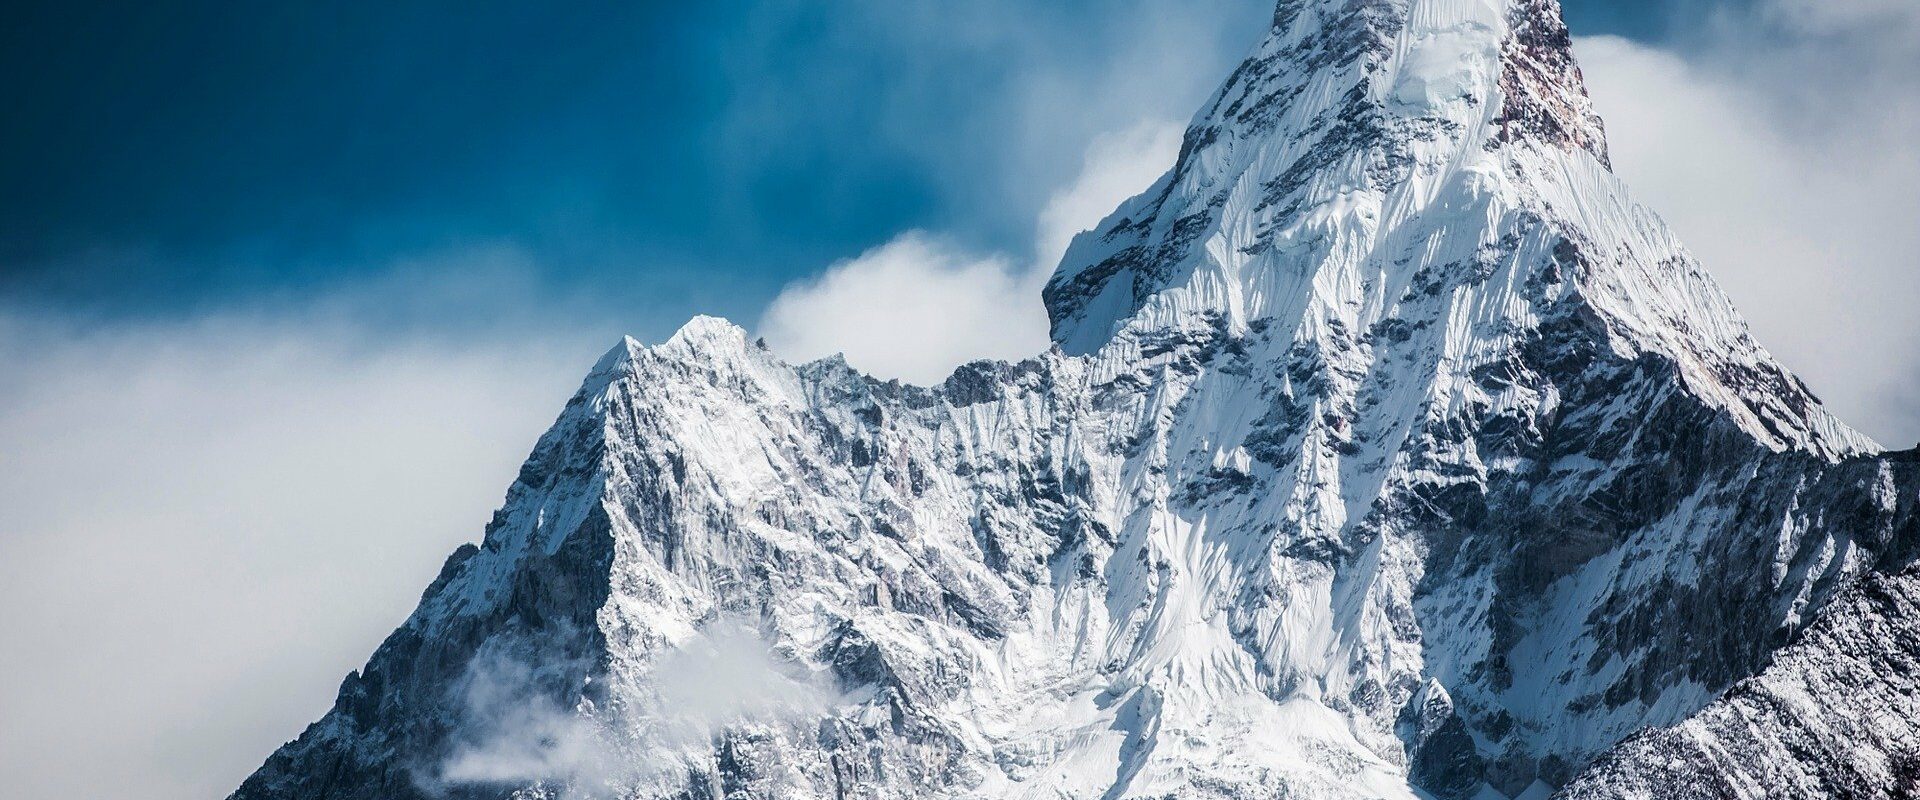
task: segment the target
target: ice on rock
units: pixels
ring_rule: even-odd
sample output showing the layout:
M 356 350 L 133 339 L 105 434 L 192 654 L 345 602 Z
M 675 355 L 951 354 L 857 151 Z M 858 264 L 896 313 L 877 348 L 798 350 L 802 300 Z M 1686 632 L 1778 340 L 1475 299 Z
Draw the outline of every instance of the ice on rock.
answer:
M 1497 68 L 1497 40 L 1491 29 L 1463 29 L 1434 32 L 1413 43 L 1405 55 L 1394 96 L 1399 102 L 1410 105 L 1437 108 L 1450 102 L 1477 103 L 1486 99 L 1474 93 L 1489 84 L 1482 76 Z
M 1484 112 L 1488 88 L 1495 86 L 1499 71 L 1503 23 L 1500 9 L 1490 0 L 1463 0 L 1459 2 L 1425 4 L 1410 16 L 1394 81 L 1394 99 L 1403 104 L 1438 111 L 1443 104 L 1460 103 Z
M 1835 662 L 1900 664 L 1905 652 L 1870 635 L 1908 602 L 1879 589 L 1920 551 L 1920 458 L 1887 454 L 1834 418 L 1759 346 L 1703 269 L 1615 177 L 1553 0 L 1281 0 L 1271 30 L 1196 117 L 1172 171 L 1074 244 L 1045 292 L 1057 348 L 1023 363 L 973 363 L 932 389 L 874 380 L 835 360 L 789 366 L 721 319 L 697 318 L 659 347 L 626 342 L 602 361 L 528 459 L 479 545 L 455 553 L 411 617 L 343 687 L 332 711 L 250 777 L 234 800 L 466 798 L 1433 798 L 1638 797 L 1779 773 L 1810 787 L 1837 774 L 1893 797 L 1911 730 L 1879 724 L 1840 759 L 1813 756 L 1851 730 L 1818 710 Z M 819 702 L 740 706 L 683 737 L 665 671 L 719 629 L 750 629 L 755 668 L 789 676 Z M 527 767 L 477 770 L 459 754 L 505 752 Z M 1873 697 L 1911 704 L 1911 684 L 1884 678 Z M 501 741 L 503 713 L 548 734 Z M 1774 718 L 1779 732 L 1740 733 L 1737 721 Z

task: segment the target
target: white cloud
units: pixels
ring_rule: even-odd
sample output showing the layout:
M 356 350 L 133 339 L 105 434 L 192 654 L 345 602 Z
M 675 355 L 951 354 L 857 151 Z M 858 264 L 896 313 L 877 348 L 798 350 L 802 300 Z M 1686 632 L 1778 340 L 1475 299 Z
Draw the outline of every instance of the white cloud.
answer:
M 183 322 L 97 323 L 0 309 L 0 643 L 0 772 L 19 797 L 219 798 L 328 707 L 338 683 L 400 621 L 449 550 L 477 537 L 522 455 L 553 416 L 606 339 L 570 337 L 564 329 L 515 341 L 493 336 L 466 340 L 386 333 L 354 322 L 356 303 L 335 297 L 302 312 L 218 313 Z
M 627 771 L 617 757 L 619 746 L 617 726 L 561 704 L 541 688 L 556 684 L 549 672 L 564 675 L 580 672 L 581 663 L 541 663 L 541 642 L 516 641 L 507 646 L 497 638 L 486 643 L 461 676 L 463 702 L 458 725 L 460 734 L 471 738 L 456 744 L 435 774 L 415 774 L 416 783 L 430 795 L 444 794 L 450 788 L 471 784 L 564 783 L 581 795 L 596 796 L 625 782 Z
M 1910 3 L 1777 1 L 1753 15 L 1724 15 L 1710 47 L 1685 53 L 1661 50 L 1615 38 L 1585 38 L 1577 44 L 1597 106 L 1607 120 L 1617 168 L 1642 200 L 1666 217 L 1750 320 L 1759 339 L 1801 376 L 1844 418 L 1893 447 L 1905 447 L 1920 439 L 1920 314 L 1920 200 L 1920 148 L 1920 63 L 1912 59 L 1920 26 L 1892 38 L 1865 21 L 1919 20 Z
M 1039 296 L 1024 272 L 1002 257 L 974 255 L 943 239 L 916 230 L 856 258 L 836 265 L 819 278 L 790 286 L 773 301 L 758 328 L 774 349 L 793 360 L 811 360 L 841 351 L 855 367 L 879 376 L 923 384 L 939 383 L 956 365 L 978 358 L 1019 359 L 1042 351 L 1048 336 Z
M 778 722 L 816 730 L 817 721 L 843 704 L 845 697 L 826 686 L 826 678 L 779 656 L 754 626 L 741 620 L 722 618 L 706 626 L 697 636 L 660 656 L 641 687 L 615 687 L 620 699 L 596 709 L 564 707 L 537 687 L 568 683 L 553 677 L 580 673 L 583 663 L 546 663 L 540 642 L 491 642 L 465 672 L 461 730 L 472 738 L 456 746 L 434 776 L 423 776 L 423 787 L 434 793 L 470 784 L 541 784 L 561 786 L 563 800 L 586 800 L 644 795 L 647 784 L 664 782 L 667 792 L 696 765 L 709 760 L 713 741 L 733 726 L 748 721 L 761 729 Z
M 743 721 L 787 720 L 808 721 L 828 713 L 846 699 L 825 685 L 825 676 L 813 674 L 778 653 L 750 622 L 723 618 L 705 627 L 697 637 L 662 657 L 648 677 L 655 696 L 653 736 L 669 746 L 705 747 L 719 731 Z
M 1010 256 L 973 254 L 949 240 L 921 231 L 909 232 L 857 258 L 837 264 L 817 278 L 789 286 L 773 301 L 758 327 L 775 350 L 792 359 L 809 360 L 842 352 L 853 366 L 878 376 L 922 384 L 939 383 L 961 364 L 980 359 L 1017 360 L 1043 352 L 1049 343 L 1049 326 L 1040 291 L 1074 235 L 1094 227 L 1127 198 L 1143 190 L 1171 166 L 1178 151 L 1183 126 L 1158 120 L 1097 138 L 1087 150 L 1079 177 L 1051 197 L 1036 222 L 1035 254 L 1024 263 Z

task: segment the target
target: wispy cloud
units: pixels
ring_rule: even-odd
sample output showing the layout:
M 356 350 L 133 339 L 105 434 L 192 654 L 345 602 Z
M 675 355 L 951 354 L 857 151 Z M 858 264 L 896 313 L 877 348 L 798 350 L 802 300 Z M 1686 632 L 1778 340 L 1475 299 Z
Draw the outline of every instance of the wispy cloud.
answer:
M 649 786 L 669 793 L 710 762 L 713 745 L 730 727 L 749 721 L 761 732 L 786 724 L 805 726 L 832 712 L 846 700 L 826 679 L 779 655 L 755 626 L 739 620 L 718 619 L 704 627 L 694 638 L 660 654 L 636 685 L 616 685 L 609 691 L 620 698 L 602 708 L 561 702 L 588 672 L 581 663 L 549 661 L 540 642 L 495 641 L 484 649 L 462 676 L 461 740 L 447 760 L 422 779 L 432 793 L 477 785 L 544 786 L 568 800 L 627 797 Z
M 1273 10 L 1272 0 L 1118 0 L 1035 3 L 1024 0 L 982 0 L 961 4 L 931 0 L 856 0 L 831 7 L 794 0 L 768 0 L 749 12 L 748 45 L 733 49 L 727 65 L 737 90 L 719 126 L 727 161 L 741 174 L 768 171 L 783 175 L 829 163 L 841 168 L 808 188 L 816 202 L 860 203 L 842 192 L 885 189 L 905 202 L 924 199 L 924 208 L 901 225 L 935 228 L 974 247 L 1013 248 L 1026 236 L 1037 210 L 1077 172 L 1079 158 L 1093 138 L 1150 120 L 1186 120 L 1261 36 Z M 817 209 L 754 205 L 768 215 L 819 217 Z M 794 71 L 771 60 L 797 57 L 818 68 Z M 872 176 L 876 162 L 902 165 Z

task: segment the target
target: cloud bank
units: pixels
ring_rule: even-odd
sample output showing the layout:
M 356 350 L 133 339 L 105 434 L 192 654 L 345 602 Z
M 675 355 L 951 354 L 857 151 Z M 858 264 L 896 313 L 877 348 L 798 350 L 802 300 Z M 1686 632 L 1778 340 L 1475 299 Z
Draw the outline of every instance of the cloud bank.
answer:
M 478 535 L 523 454 L 565 400 L 598 349 L 561 333 L 464 339 L 370 328 L 354 320 L 361 301 L 342 294 L 296 312 L 222 312 L 185 321 L 108 323 L 0 309 L 0 642 L 0 772 L 19 796 L 185 798 L 224 797 L 277 746 L 329 707 L 336 686 L 403 617 L 448 551 Z

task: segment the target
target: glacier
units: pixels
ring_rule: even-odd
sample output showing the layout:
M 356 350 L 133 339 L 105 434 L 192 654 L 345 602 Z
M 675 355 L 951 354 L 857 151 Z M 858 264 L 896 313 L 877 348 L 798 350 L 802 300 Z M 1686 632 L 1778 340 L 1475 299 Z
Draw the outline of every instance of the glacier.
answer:
M 1193 120 L 1174 169 L 1073 244 L 1044 292 L 1055 347 L 1023 363 L 971 363 L 931 388 L 869 378 L 837 359 L 792 366 L 730 322 L 700 317 L 657 347 L 626 340 L 601 360 L 524 465 L 480 542 L 453 553 L 411 616 L 342 687 L 333 710 L 249 777 L 232 800 L 419 798 L 1421 798 L 1910 797 L 1920 790 L 1920 573 L 1920 456 L 1884 450 L 1834 417 L 1760 346 L 1698 261 L 1615 177 L 1556 0 L 1280 0 L 1268 33 Z

